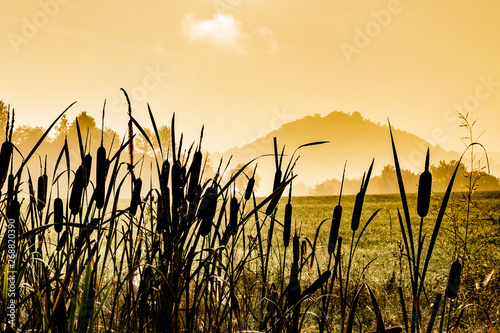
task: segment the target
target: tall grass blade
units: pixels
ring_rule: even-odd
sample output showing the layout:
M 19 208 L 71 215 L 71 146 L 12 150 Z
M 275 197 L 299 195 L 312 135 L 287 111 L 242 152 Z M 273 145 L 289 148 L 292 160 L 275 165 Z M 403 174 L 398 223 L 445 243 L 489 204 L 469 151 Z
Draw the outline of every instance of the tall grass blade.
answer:
M 77 102 L 74 102 L 68 106 L 55 120 L 47 129 L 28 154 L 26 158 L 23 161 L 17 172 L 15 178 L 19 178 L 23 168 L 28 162 L 37 149 L 44 140 L 52 128 L 67 110 Z

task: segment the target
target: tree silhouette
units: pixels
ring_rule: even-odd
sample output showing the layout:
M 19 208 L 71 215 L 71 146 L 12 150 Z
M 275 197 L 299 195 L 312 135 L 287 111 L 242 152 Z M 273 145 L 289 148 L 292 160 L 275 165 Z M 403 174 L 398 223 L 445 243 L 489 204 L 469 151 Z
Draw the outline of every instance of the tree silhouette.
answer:
M 8 109 L 7 105 L 2 101 L 4 100 L 0 100 L 0 137 L 1 141 L 0 142 L 3 142 L 4 140 L 6 127 L 8 116 Z

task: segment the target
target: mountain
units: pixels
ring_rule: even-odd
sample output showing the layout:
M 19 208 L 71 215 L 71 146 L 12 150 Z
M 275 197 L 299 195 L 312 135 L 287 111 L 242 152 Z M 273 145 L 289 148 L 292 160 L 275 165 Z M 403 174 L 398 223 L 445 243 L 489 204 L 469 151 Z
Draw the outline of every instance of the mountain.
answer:
M 389 125 L 375 123 L 362 117 L 358 111 L 351 114 L 335 111 L 323 117 L 319 115 L 309 116 L 283 125 L 278 129 L 252 142 L 241 147 L 235 147 L 223 153 L 215 153 L 211 155 L 212 160 L 217 161 L 222 155 L 226 161 L 232 155 L 232 163 L 245 163 L 258 156 L 273 153 L 273 137 L 277 138 L 279 151 L 285 145 L 285 151 L 284 164 L 288 162 L 295 149 L 303 144 L 315 141 L 329 141 L 329 143 L 321 145 L 302 148 L 296 152 L 300 157 L 293 172 L 298 175 L 297 181 L 310 186 L 332 178 L 341 179 L 345 161 L 347 161 L 346 178 L 359 178 L 366 172 L 372 160 L 375 159 L 373 175 L 380 174 L 386 164 L 394 165 L 390 136 Z M 460 153 L 453 151 L 447 151 L 438 145 L 434 146 L 416 135 L 397 129 L 397 124 L 392 124 L 395 142 L 400 162 L 401 168 L 417 173 L 423 170 L 427 148 L 430 148 L 430 164 L 438 164 L 440 160 L 450 161 L 460 159 Z M 261 189 L 262 194 L 269 193 L 272 187 L 275 164 L 274 157 L 259 157 L 257 173 L 263 177 Z M 491 166 L 500 169 L 498 165 L 490 160 Z

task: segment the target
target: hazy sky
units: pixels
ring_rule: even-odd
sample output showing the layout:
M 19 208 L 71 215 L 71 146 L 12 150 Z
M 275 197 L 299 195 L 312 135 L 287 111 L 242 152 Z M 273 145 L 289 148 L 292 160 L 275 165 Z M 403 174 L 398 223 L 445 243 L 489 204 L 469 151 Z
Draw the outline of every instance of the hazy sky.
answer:
M 146 1 L 114 0 L 59 0 L 26 1 L 0 0 L 0 98 L 15 107 L 18 123 L 46 126 L 73 101 L 79 101 L 67 115 L 71 119 L 84 109 L 99 120 L 103 102 L 107 99 L 107 124 L 123 134 L 127 118 L 124 98 L 119 89 L 123 87 L 128 91 L 134 104 L 134 115 L 147 125 L 146 102 L 150 104 L 159 123 L 168 123 L 175 111 L 179 131 L 184 131 L 190 141 L 197 139 L 201 125 L 205 124 L 205 148 L 219 151 L 249 142 L 286 122 L 317 113 L 325 115 L 334 110 L 349 112 L 359 111 L 365 118 L 384 124 L 388 116 L 394 126 L 416 134 L 448 149 L 462 149 L 454 110 L 470 111 L 472 120 L 478 118 L 477 131 L 487 130 L 481 140 L 489 151 L 500 151 L 500 4 L 497 0 L 471 1 L 386 0 L 382 1 L 338 0 L 303 1 L 291 0 L 153 0 Z

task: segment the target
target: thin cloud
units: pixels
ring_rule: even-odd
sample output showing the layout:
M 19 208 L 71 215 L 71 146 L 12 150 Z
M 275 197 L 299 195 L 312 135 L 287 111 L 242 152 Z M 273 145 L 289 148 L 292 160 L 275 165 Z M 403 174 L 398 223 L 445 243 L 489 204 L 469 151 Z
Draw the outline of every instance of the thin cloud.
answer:
M 163 45 L 157 43 L 154 48 L 147 48 L 141 47 L 135 44 L 127 43 L 122 43 L 111 40 L 96 37 L 91 34 L 87 32 L 72 29 L 64 28 L 49 27 L 45 27 L 44 31 L 54 34 L 62 35 L 71 38 L 90 42 L 100 44 L 117 48 L 127 49 L 136 51 L 152 53 L 164 53 Z
M 183 31 L 185 36 L 192 41 L 207 41 L 215 44 L 221 47 L 231 49 L 242 52 L 240 43 L 242 42 L 245 36 L 241 29 L 241 22 L 235 20 L 233 16 L 217 13 L 211 20 L 198 20 L 191 14 L 186 15 L 183 20 Z
M 261 36 L 267 45 L 267 52 L 269 55 L 273 55 L 279 52 L 280 48 L 278 42 L 278 36 L 270 29 L 267 27 L 263 26 L 258 28 L 254 31 Z

